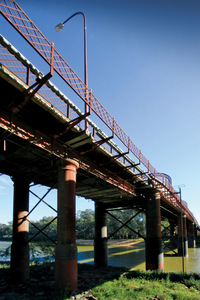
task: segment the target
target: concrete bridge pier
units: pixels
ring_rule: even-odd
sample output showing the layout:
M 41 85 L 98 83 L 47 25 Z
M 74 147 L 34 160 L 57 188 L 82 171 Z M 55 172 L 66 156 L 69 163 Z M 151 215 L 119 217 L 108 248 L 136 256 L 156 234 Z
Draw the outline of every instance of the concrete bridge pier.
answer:
M 186 215 L 183 215 L 181 218 L 181 214 L 179 214 L 178 217 L 178 255 L 181 256 L 188 256 L 188 247 L 187 230 L 187 224 Z M 180 219 L 182 218 L 182 220 Z
M 105 267 L 108 266 L 108 256 L 107 237 L 107 216 L 106 211 L 102 203 L 95 202 L 95 231 L 94 250 L 94 260 L 95 266 L 101 267 Z
M 13 222 L 13 238 L 11 248 L 11 278 L 13 282 L 17 283 L 21 283 L 25 282 L 29 277 L 29 246 L 28 242 L 29 224 L 26 218 L 29 210 L 29 182 L 23 177 L 13 177 L 14 185 L 14 199 Z
M 75 215 L 75 203 L 76 181 L 76 175 L 79 164 L 74 160 L 69 159 L 60 163 L 58 173 L 58 209 L 57 232 L 57 243 L 55 255 L 55 283 L 57 288 L 62 289 L 77 290 L 78 279 L 77 256 L 76 236 Z
M 189 221 L 188 224 L 188 248 L 194 248 L 196 247 L 196 243 L 195 228 L 195 224 Z
M 146 217 L 146 270 L 163 270 L 163 247 L 161 235 L 161 221 L 160 198 L 160 193 L 156 190 L 152 190 L 147 194 Z

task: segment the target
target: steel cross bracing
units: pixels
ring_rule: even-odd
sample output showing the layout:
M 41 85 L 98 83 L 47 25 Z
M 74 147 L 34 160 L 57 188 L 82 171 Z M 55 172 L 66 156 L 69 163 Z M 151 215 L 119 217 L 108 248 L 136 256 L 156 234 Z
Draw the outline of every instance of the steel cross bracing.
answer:
M 171 202 L 179 207 L 180 207 L 180 197 L 176 193 L 168 179 L 164 174 L 158 173 L 142 153 L 130 139 L 113 118 L 102 105 L 83 82 L 71 68 L 57 51 L 53 47 L 53 46 L 40 31 L 36 26 L 19 6 L 16 2 L 9 0 L 8 1 L 0 0 L 0 12 L 6 19 L 25 39 L 41 56 L 51 67 L 51 74 L 54 69 L 59 75 L 80 97 L 92 110 L 108 127 L 112 131 L 112 135 L 118 137 L 121 142 L 128 148 L 128 152 L 132 153 L 139 161 L 139 163 L 146 167 L 148 175 L 146 177 L 145 172 L 141 172 L 145 175 L 141 175 L 147 178 L 151 175 L 152 181 L 155 186 L 159 187 L 159 183 L 166 192 L 162 191 L 163 196 Z M 20 77 L 25 77 L 24 81 L 28 84 L 31 84 L 31 76 L 29 77 L 29 66 L 26 71 L 18 69 L 18 73 Z M 189 217 L 197 222 L 185 204 L 183 204 L 183 208 Z M 43 86 L 41 90 L 44 94 L 44 90 L 49 84 Z M 58 92 L 60 98 L 64 100 L 60 92 Z M 63 112 L 62 108 L 60 112 Z

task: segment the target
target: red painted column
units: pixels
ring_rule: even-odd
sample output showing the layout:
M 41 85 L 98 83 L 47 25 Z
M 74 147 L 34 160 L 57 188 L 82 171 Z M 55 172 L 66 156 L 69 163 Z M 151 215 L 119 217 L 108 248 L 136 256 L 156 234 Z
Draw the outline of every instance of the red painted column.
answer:
M 75 205 L 76 179 L 77 170 L 79 166 L 77 162 L 69 159 L 65 161 L 62 161 L 59 167 L 58 176 L 58 210 L 57 233 L 57 242 L 55 258 L 55 282 L 57 287 L 62 289 L 77 290 L 78 273 L 77 268 L 77 256 L 76 235 L 75 212 L 76 214 Z
M 188 256 L 188 245 L 187 232 L 186 215 L 183 215 L 182 220 L 181 219 L 181 214 L 179 214 L 178 217 L 178 254 L 181 256 Z
M 12 281 L 17 283 L 20 282 L 25 282 L 29 277 L 29 247 L 28 240 L 29 224 L 26 218 L 29 210 L 29 182 L 24 179 L 24 177 L 17 177 L 13 179 L 14 183 L 14 199 L 13 222 L 13 237 L 11 249 L 11 275 Z
M 157 190 L 153 189 L 150 189 L 147 195 L 146 216 L 146 269 L 149 270 L 163 270 L 163 247 L 161 235 L 161 222 L 160 199 L 160 194 Z
M 107 216 L 106 211 L 102 204 L 101 203 L 95 202 L 95 231 L 94 250 L 94 260 L 95 266 L 100 267 L 107 267 L 108 265 L 108 256 L 107 237 Z

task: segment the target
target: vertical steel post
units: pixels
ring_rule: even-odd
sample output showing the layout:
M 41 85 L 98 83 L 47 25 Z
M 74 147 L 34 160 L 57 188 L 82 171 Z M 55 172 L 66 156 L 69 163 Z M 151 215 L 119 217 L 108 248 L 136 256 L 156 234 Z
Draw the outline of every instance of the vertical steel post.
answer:
M 74 160 L 67 159 L 69 160 L 64 161 L 63 160 L 59 166 L 58 175 L 58 204 L 57 239 L 57 243 L 55 257 L 55 279 L 56 287 L 63 289 L 68 289 L 73 291 L 77 290 L 78 273 L 77 268 L 77 255 L 76 236 L 75 213 L 75 203 L 76 181 L 76 175 L 79 164 Z
M 25 282 L 29 277 L 29 247 L 28 240 L 29 224 L 26 218 L 28 214 L 29 208 L 29 182 L 24 179 L 24 177 L 13 177 L 14 185 L 14 200 L 13 223 L 13 237 L 11 249 L 11 277 L 13 282 Z
M 30 69 L 31 68 L 27 67 L 26 80 L 26 84 L 29 85 L 30 73 Z
M 95 202 L 95 231 L 94 250 L 94 258 L 95 266 L 102 267 L 107 267 L 108 265 L 108 256 L 107 237 L 107 216 L 106 211 L 101 203 Z
M 149 270 L 163 270 L 163 248 L 161 234 L 161 222 L 160 199 L 160 194 L 161 193 L 156 190 L 151 189 L 147 195 L 146 218 L 146 269 Z

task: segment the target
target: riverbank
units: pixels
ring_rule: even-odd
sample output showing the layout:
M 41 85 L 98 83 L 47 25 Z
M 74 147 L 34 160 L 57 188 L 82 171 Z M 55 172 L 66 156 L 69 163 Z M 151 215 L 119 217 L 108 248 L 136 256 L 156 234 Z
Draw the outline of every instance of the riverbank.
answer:
M 55 288 L 54 283 L 54 263 L 44 263 L 40 265 L 35 265 L 30 267 L 30 279 L 24 284 L 12 284 L 10 281 L 10 273 L 9 269 L 0 269 L 0 300 L 12 299 L 19 300 L 65 300 L 69 299 L 73 300 L 77 299 L 82 300 L 104 300 L 110 299 L 125 300 L 134 299 L 169 300 L 174 299 L 189 300 L 195 300 L 200 299 L 200 274 L 148 272 L 138 271 L 130 271 L 125 268 L 108 267 L 106 268 L 96 268 L 92 265 L 80 264 L 78 266 L 78 286 L 79 290 L 70 294 L 58 292 Z
M 130 247 L 135 245 L 139 243 L 141 243 L 145 244 L 144 240 L 141 238 L 137 239 L 109 239 L 108 242 L 108 246 L 125 247 Z M 94 246 L 94 240 L 77 240 L 77 246 Z

